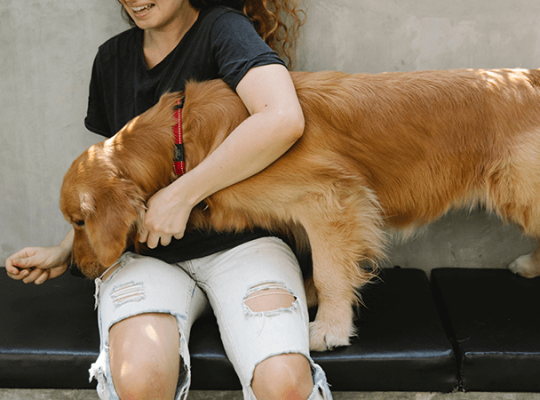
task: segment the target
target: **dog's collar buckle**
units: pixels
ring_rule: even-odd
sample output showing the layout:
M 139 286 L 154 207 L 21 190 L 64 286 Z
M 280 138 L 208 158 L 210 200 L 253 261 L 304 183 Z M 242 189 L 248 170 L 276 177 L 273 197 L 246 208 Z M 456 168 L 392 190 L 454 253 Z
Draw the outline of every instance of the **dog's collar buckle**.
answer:
M 185 172 L 185 161 L 183 141 L 182 118 L 182 111 L 184 103 L 184 94 L 182 93 L 180 98 L 178 99 L 175 107 L 174 116 L 176 123 L 173 127 L 173 131 L 175 138 L 174 168 L 174 171 L 177 176 L 182 176 Z

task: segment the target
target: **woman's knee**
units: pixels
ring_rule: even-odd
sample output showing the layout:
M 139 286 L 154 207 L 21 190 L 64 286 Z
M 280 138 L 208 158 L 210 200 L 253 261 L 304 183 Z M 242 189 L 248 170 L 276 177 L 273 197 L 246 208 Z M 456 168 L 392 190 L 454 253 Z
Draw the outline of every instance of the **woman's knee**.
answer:
M 112 326 L 109 333 L 109 343 L 110 365 L 113 382 L 116 392 L 122 400 L 139 399 L 173 399 L 176 389 L 180 366 L 179 343 L 179 336 L 176 318 L 169 314 L 142 314 L 121 321 Z
M 313 389 L 313 382 L 310 364 L 307 358 L 300 354 L 283 354 L 268 358 L 257 365 L 255 369 L 251 386 L 258 400 L 283 399 L 300 399 L 304 400 L 309 397 Z

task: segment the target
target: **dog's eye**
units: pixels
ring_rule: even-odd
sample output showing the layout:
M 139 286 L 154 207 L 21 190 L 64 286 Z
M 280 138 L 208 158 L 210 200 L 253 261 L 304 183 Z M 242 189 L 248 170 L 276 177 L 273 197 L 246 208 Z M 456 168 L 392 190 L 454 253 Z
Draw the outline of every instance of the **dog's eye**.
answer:
M 84 226 L 85 222 L 84 220 L 76 220 L 78 221 L 73 221 L 75 225 L 76 224 L 78 226 Z

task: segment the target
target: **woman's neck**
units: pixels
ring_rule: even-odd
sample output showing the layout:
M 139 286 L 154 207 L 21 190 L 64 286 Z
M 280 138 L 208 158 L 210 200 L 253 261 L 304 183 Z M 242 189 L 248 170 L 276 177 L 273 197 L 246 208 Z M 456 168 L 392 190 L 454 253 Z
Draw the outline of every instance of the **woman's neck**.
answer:
M 148 68 L 151 69 L 161 62 L 180 42 L 187 32 L 196 21 L 200 11 L 188 5 L 179 15 L 166 25 L 155 29 L 150 28 L 144 31 L 144 36 L 143 49 L 146 63 Z M 187 0 L 185 3 L 190 4 Z

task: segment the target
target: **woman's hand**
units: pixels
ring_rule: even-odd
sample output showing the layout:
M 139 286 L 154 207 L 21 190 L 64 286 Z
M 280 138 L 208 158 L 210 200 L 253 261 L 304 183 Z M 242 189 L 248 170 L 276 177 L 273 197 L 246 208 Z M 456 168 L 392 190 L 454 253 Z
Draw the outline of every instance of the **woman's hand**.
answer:
M 70 264 L 73 245 L 74 231 L 72 228 L 59 245 L 51 247 L 31 247 L 25 248 L 10 256 L 6 261 L 6 271 L 9 277 L 16 280 L 21 280 L 25 283 L 29 283 L 33 282 L 39 285 L 50 279 L 56 278 L 64 273 L 68 268 Z
M 59 276 L 65 272 L 69 266 L 70 257 L 61 245 L 52 247 L 31 247 L 23 249 L 9 257 L 6 261 L 6 271 L 9 277 L 16 280 L 21 280 L 25 283 L 30 283 L 41 284 L 48 280 Z
M 148 247 L 152 249 L 158 246 L 159 243 L 164 246 L 169 245 L 173 237 L 180 240 L 184 235 L 186 225 L 193 207 L 189 201 L 181 196 L 182 190 L 177 190 L 181 184 L 182 177 L 172 184 L 154 194 L 147 202 L 147 211 L 145 216 L 143 229 L 140 233 L 139 240 L 142 243 L 146 243 Z

